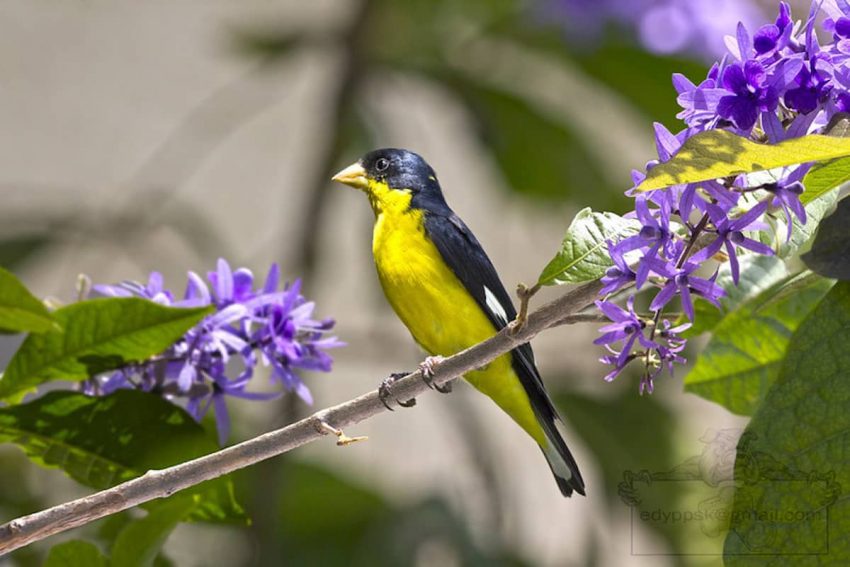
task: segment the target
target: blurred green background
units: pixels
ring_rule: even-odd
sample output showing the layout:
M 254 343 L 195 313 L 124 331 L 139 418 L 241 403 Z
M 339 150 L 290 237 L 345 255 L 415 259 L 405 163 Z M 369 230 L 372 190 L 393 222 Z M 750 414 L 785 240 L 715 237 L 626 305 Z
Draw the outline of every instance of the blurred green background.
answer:
M 16 272 L 37 294 L 70 301 L 78 272 L 98 282 L 145 278 L 152 269 L 163 271 L 168 287 L 181 290 L 188 268 L 203 273 L 221 256 L 260 273 L 277 260 L 287 278 L 303 277 L 306 296 L 317 301 L 319 315 L 336 317 L 338 336 L 350 345 L 337 352 L 333 374 L 305 376 L 319 409 L 373 389 L 387 373 L 413 368 L 421 355 L 382 297 L 370 260 L 371 212 L 360 194 L 329 182 L 330 174 L 374 147 L 406 147 L 423 155 L 437 169 L 448 200 L 486 247 L 508 288 L 533 280 L 555 251 L 572 216 L 584 206 L 624 213 L 630 171 L 654 157 L 652 121 L 679 130 L 670 75 L 678 71 L 699 82 L 711 55 L 691 50 L 661 55 L 646 50 L 628 17 L 606 21 L 593 37 L 570 37 L 579 20 L 562 21 L 564 2 L 379 0 L 337 1 L 26 2 L 18 0 L 0 3 L 0 264 Z M 591 325 L 549 331 L 534 342 L 541 372 L 568 422 L 568 437 L 587 481 L 588 498 L 562 499 L 538 450 L 491 402 L 462 385 L 449 397 L 425 396 L 414 410 L 384 414 L 348 432 L 370 440 L 341 450 L 325 441 L 236 474 L 237 494 L 253 519 L 252 526 L 183 524 L 172 534 L 157 565 L 714 565 L 720 559 L 689 554 L 690 532 L 673 526 L 649 528 L 634 519 L 634 475 L 693 469 L 744 421 L 683 391 L 678 380 L 662 379 L 653 396 L 638 397 L 634 376 L 605 384 Z M 58 472 L 36 469 L 13 447 L 0 449 L 0 513 L 2 522 L 88 492 Z M 236 441 L 276 428 L 312 411 L 288 395 L 275 402 L 233 404 Z M 70 537 L 89 538 L 104 547 L 133 511 L 0 558 L 0 565 L 40 565 L 47 547 Z M 664 507 L 689 499 L 685 483 L 673 484 L 662 495 Z M 3 364 L 15 346 L 14 339 L 3 339 Z M 533 301 L 539 304 L 563 290 L 546 290 Z

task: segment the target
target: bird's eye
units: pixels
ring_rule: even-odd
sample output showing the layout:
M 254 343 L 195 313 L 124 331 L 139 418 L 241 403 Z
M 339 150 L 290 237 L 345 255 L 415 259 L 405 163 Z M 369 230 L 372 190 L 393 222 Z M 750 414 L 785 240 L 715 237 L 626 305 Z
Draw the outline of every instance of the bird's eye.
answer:
M 385 158 L 380 158 L 376 160 L 375 165 L 376 170 L 380 172 L 387 170 L 390 164 L 389 160 Z

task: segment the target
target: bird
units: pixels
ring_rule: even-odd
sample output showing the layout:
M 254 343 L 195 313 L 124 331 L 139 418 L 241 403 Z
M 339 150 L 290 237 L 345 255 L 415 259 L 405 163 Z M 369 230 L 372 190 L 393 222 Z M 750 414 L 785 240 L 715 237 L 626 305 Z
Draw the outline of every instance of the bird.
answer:
M 516 318 L 515 308 L 492 263 L 474 234 L 447 203 L 434 170 L 419 154 L 404 149 L 386 148 L 370 151 L 331 179 L 366 193 L 375 216 L 372 250 L 379 281 L 389 303 L 415 340 L 430 355 L 420 366 L 426 382 L 442 359 L 490 338 Z M 562 495 L 571 496 L 574 491 L 585 496 L 585 485 L 576 463 L 560 431 L 563 423 L 537 370 L 531 346 L 526 343 L 499 357 L 481 369 L 467 373 L 464 377 L 473 387 L 490 398 L 540 445 Z M 390 380 L 403 374 L 393 374 Z

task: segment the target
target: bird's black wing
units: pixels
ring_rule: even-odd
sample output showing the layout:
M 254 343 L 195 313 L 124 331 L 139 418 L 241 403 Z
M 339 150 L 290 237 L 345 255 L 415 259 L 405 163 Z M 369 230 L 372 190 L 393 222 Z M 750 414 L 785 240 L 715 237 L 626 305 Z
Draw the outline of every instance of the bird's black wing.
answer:
M 436 213 L 426 213 L 424 225 L 427 234 L 435 245 L 445 262 L 498 330 L 502 329 L 516 317 L 516 311 L 509 295 L 502 284 L 492 263 L 471 231 L 456 214 L 447 210 L 446 214 Z M 560 418 L 536 368 L 531 344 L 526 343 L 512 350 L 512 365 L 547 436 L 567 463 L 573 475 L 571 479 L 557 478 L 562 492 L 568 496 L 574 489 L 584 495 L 584 485 L 574 460 L 556 427 L 556 423 Z
M 437 215 L 426 215 L 425 228 L 428 235 L 437 248 L 445 262 L 498 330 L 503 328 L 516 317 L 515 308 L 492 263 L 475 237 L 466 225 L 457 215 L 453 213 L 449 216 Z M 525 386 L 533 400 L 540 398 L 538 406 L 545 407 L 549 412 L 554 413 L 554 408 L 547 394 L 534 362 L 533 352 L 529 344 L 525 344 L 515 349 L 524 368 L 521 377 L 527 375 L 532 387 Z

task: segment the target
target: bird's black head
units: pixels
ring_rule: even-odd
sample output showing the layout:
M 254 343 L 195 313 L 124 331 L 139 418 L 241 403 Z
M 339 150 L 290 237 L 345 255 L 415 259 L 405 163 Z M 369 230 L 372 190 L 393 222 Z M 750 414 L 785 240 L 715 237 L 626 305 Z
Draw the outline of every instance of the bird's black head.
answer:
M 435 186 L 439 189 L 435 172 L 422 157 L 415 153 L 404 149 L 385 148 L 372 151 L 363 156 L 359 162 L 365 170 L 368 178 L 386 184 L 392 189 L 411 190 L 414 194 Z
M 434 171 L 418 154 L 402 149 L 385 148 L 369 152 L 356 162 L 335 175 L 334 180 L 366 192 L 375 211 L 392 209 L 401 211 L 410 208 L 425 209 L 432 213 L 448 210 Z

